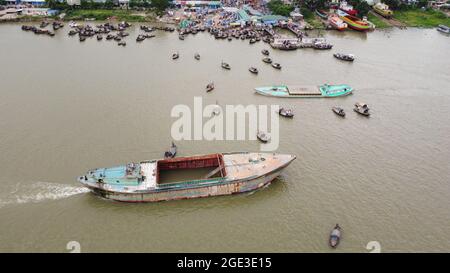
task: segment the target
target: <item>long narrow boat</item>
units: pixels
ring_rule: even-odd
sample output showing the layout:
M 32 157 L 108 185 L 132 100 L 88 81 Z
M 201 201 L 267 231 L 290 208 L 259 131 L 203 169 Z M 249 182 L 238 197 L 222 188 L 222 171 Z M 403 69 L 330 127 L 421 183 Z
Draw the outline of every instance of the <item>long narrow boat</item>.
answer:
M 340 18 L 346 23 L 347 23 L 348 27 L 358 31 L 367 31 L 371 30 L 374 26 L 372 23 L 366 20 L 363 20 L 354 16 L 347 14 L 343 12 L 338 12 Z
M 78 181 L 88 188 L 95 194 L 105 198 L 127 202 L 151 202 L 225 195 L 254 191 L 268 185 L 297 157 L 293 155 L 270 153 L 257 153 L 240 152 L 236 153 L 221 153 L 205 155 L 146 161 L 115 167 L 94 169 L 79 177 Z
M 437 30 L 441 32 L 446 34 L 450 34 L 450 27 L 443 25 L 439 25 L 437 28 Z
M 326 20 L 328 17 L 328 16 L 327 12 L 322 10 L 317 10 L 316 8 L 315 12 L 320 18 L 321 16 L 321 18 Z
M 348 95 L 352 93 L 353 88 L 348 85 L 343 84 L 341 85 L 331 85 L 326 84 L 319 86 L 293 86 L 283 85 L 263 87 L 259 87 L 255 88 L 256 92 L 261 95 L 278 97 L 293 98 L 311 98 L 332 97 L 336 97 Z

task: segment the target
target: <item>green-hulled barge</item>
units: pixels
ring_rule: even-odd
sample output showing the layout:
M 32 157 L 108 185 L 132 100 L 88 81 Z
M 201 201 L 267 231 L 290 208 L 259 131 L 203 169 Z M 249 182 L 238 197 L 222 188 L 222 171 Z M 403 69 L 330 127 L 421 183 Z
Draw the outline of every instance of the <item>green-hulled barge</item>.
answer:
M 258 87 L 254 90 L 259 94 L 267 96 L 281 97 L 290 98 L 322 98 L 324 97 L 329 98 L 349 95 L 353 92 L 353 88 L 348 85 L 344 84 L 338 85 L 331 85 L 326 84 L 319 86 L 303 86 L 281 85 L 262 87 Z
M 78 181 L 95 193 L 105 198 L 127 202 L 149 202 L 206 197 L 254 191 L 267 185 L 279 175 L 283 169 L 291 163 L 296 157 L 292 155 L 271 153 L 256 153 L 241 152 L 237 153 L 223 153 L 167 159 L 145 161 L 138 163 L 130 163 L 119 167 L 92 169 L 87 174 L 79 177 Z M 184 175 L 184 179 L 173 175 Z M 192 176 L 193 170 L 198 177 Z

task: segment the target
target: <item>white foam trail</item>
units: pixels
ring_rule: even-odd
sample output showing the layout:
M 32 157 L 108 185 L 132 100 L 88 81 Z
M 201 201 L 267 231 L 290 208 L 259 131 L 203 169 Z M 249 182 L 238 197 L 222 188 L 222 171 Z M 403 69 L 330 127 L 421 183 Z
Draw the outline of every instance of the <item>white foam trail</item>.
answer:
M 88 192 L 90 190 L 86 188 L 57 183 L 43 182 L 36 182 L 29 185 L 25 185 L 20 183 L 11 191 L 6 196 L 5 191 L 0 198 L 0 208 L 6 205 L 19 204 L 32 203 L 36 203 L 48 200 L 56 200 L 66 198 L 75 195 Z

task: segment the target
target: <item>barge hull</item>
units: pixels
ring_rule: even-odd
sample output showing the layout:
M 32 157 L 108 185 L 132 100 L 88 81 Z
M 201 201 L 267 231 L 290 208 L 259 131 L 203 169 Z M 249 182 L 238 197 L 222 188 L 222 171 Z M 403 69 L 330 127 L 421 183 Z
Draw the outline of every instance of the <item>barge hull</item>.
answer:
M 262 188 L 271 183 L 275 178 L 279 176 L 281 172 L 286 166 L 284 166 L 268 174 L 249 180 L 218 184 L 196 188 L 179 189 L 171 191 L 167 191 L 139 193 L 126 193 L 114 192 L 97 188 L 89 187 L 93 193 L 105 198 L 123 202 L 154 202 L 174 200 L 198 198 L 214 196 L 229 195 L 254 191 Z

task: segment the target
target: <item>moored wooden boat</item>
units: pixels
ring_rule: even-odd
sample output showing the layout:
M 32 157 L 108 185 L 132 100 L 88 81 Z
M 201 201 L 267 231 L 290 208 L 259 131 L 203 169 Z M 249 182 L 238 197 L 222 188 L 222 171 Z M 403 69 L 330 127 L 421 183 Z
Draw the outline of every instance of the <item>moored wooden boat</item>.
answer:
M 320 86 L 303 86 L 279 85 L 275 86 L 259 87 L 255 88 L 255 91 L 259 94 L 267 96 L 281 97 L 290 98 L 313 98 L 328 97 L 326 98 L 344 96 L 351 94 L 354 90 L 348 85 L 343 84 L 339 85 L 333 85 L 325 84 Z
M 194 57 L 196 60 L 200 60 L 200 54 L 199 53 L 195 53 Z
M 325 42 L 317 42 L 313 44 L 313 48 L 316 49 L 321 50 L 325 50 L 332 49 L 333 45 L 329 43 Z
M 179 53 L 177 52 L 172 54 L 172 59 L 174 60 L 179 58 Z
M 341 31 L 346 29 L 348 27 L 347 23 L 345 23 L 340 17 L 335 14 L 331 15 L 330 16 L 328 19 L 328 22 L 334 29 L 339 30 Z
M 368 31 L 372 29 L 374 25 L 368 21 L 356 17 L 345 13 L 339 13 L 340 18 L 351 28 L 358 31 Z
M 266 49 L 263 49 L 261 52 L 262 54 L 267 56 L 271 53 Z
M 437 30 L 441 32 L 446 34 L 450 34 L 450 27 L 443 25 L 439 25 L 437 28 Z
M 322 10 L 317 10 L 316 8 L 315 12 L 319 17 L 323 19 L 327 19 L 328 17 L 328 13 L 326 11 Z
M 90 170 L 84 175 L 78 177 L 78 181 L 94 193 L 104 198 L 127 202 L 151 202 L 195 198 L 233 194 L 253 191 L 264 187 L 277 177 L 296 157 L 292 155 L 271 153 L 255 153 L 240 152 L 236 153 L 222 153 L 165 159 L 144 161 L 137 163 L 129 163 L 125 165 L 109 168 L 101 168 Z M 175 180 L 173 174 L 177 174 Z
M 358 11 L 355 9 L 354 9 L 352 5 L 350 5 L 345 1 L 341 1 L 340 5 L 339 6 L 339 10 L 344 12 L 350 15 L 355 16 L 357 15 Z
M 381 3 L 378 3 L 373 6 L 373 10 L 377 13 L 384 17 L 389 18 L 393 16 L 393 11 L 389 9 L 389 6 L 385 4 L 380 2 Z

